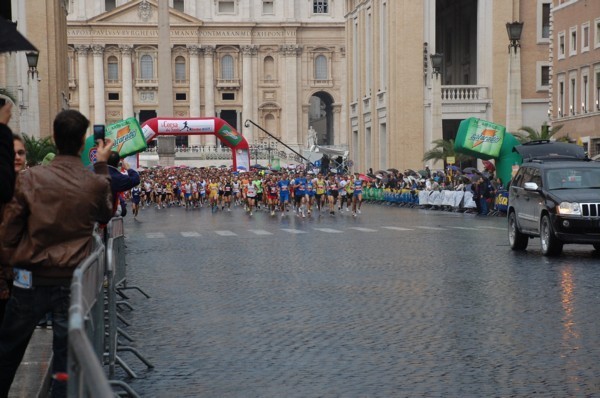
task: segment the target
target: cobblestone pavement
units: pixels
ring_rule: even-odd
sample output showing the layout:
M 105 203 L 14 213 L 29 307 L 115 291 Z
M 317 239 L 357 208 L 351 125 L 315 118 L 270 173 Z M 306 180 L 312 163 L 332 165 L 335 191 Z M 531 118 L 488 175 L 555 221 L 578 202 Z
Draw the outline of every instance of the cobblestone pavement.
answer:
M 532 240 L 529 251 L 517 254 L 508 248 L 505 218 L 370 205 L 355 219 L 347 213 L 303 219 L 289 215 L 271 217 L 267 212 L 256 212 L 251 218 L 238 208 L 231 212 L 189 211 L 180 208 L 143 210 L 136 221 L 127 215 L 128 281 L 142 287 L 153 297 L 146 299 L 132 291 L 130 302 L 137 308 L 124 316 L 134 324 L 125 330 L 138 340 L 135 344 L 157 367 L 149 371 L 129 353 L 121 354 L 141 378 L 127 381 L 143 397 L 567 397 L 600 396 L 600 260 L 591 246 L 568 245 L 560 258 L 544 258 L 539 251 L 539 239 Z

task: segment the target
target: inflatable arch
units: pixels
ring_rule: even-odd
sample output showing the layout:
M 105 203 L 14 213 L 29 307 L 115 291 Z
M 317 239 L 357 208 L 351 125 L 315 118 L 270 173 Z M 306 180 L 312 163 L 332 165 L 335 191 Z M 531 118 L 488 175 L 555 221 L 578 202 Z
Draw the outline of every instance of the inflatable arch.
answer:
M 243 167 L 246 171 L 250 169 L 250 159 L 249 146 L 247 140 L 230 125 L 222 119 L 218 118 L 180 118 L 158 117 L 146 121 L 141 125 L 146 142 L 149 142 L 159 135 L 171 135 L 175 136 L 182 135 L 214 135 L 225 145 L 230 148 L 232 153 L 233 167 L 236 170 Z

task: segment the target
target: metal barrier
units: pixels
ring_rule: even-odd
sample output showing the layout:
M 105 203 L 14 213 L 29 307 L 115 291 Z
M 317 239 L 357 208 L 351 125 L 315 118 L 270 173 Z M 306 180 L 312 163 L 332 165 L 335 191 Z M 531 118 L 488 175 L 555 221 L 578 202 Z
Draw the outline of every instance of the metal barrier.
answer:
M 72 278 L 69 314 L 68 349 L 68 397 L 111 397 L 115 396 L 105 375 L 101 362 L 101 357 L 97 354 L 102 352 L 104 343 L 103 304 L 103 296 L 102 292 L 104 279 L 105 253 L 104 246 L 99 237 L 94 235 L 95 249 L 75 270 Z
M 107 287 L 106 291 L 107 303 L 108 325 L 107 331 L 108 341 L 106 356 L 109 369 L 109 377 L 113 377 L 115 372 L 116 365 L 119 365 L 130 377 L 137 378 L 136 374 L 118 354 L 120 352 L 131 352 L 136 356 L 149 368 L 155 367 L 135 348 L 119 343 L 118 337 L 122 336 L 128 340 L 134 341 L 129 335 L 117 326 L 117 319 L 128 325 L 125 319 L 118 312 L 118 304 L 127 304 L 128 308 L 133 308 L 126 302 L 117 300 L 117 295 L 127 298 L 122 292 L 123 289 L 135 289 L 141 292 L 147 297 L 150 297 L 143 290 L 136 286 L 126 286 L 125 240 L 124 239 L 123 221 L 121 217 L 112 219 L 107 226 L 106 256 L 107 262 Z M 120 387 L 128 388 L 124 383 L 120 383 Z

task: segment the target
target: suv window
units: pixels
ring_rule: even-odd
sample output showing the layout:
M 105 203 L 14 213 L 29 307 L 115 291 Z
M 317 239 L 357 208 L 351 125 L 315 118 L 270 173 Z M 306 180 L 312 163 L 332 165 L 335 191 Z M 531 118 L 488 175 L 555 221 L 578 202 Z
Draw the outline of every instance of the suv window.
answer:
M 548 190 L 563 189 L 577 189 L 596 188 L 600 187 L 600 169 L 581 168 L 581 169 L 573 168 L 567 169 L 556 169 L 547 171 Z

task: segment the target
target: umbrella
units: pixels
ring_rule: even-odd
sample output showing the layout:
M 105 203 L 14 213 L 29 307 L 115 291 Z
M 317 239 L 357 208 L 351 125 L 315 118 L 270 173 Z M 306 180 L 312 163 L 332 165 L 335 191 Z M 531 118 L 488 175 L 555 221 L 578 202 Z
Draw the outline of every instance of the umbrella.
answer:
M 237 166 L 237 169 L 240 170 L 246 170 L 246 167 L 239 165 L 241 166 Z
M 418 174 L 420 174 L 421 177 L 426 177 L 428 176 L 428 172 L 425 170 L 420 170 L 419 169 Z
M 370 182 L 372 181 L 371 178 L 364 174 L 359 174 L 358 178 L 362 181 Z
M 454 171 L 460 171 L 459 167 L 458 167 L 454 165 L 450 165 L 449 164 L 448 169 L 450 169 Z
M 494 172 L 495 170 L 496 169 L 494 164 L 488 160 L 483 160 L 482 162 L 484 166 L 485 169 L 491 172 Z
M 374 174 L 379 174 L 383 175 L 388 174 L 388 172 L 384 170 L 379 170 Z
M 416 173 L 415 171 L 411 169 L 407 169 L 406 171 L 405 169 L 405 174 L 411 176 L 415 176 L 417 175 L 417 171 Z
M 255 164 L 255 165 L 250 166 L 255 169 L 262 170 L 266 169 L 267 168 L 259 164 Z
M 473 173 L 477 174 L 481 174 L 481 172 L 476 168 L 472 167 L 468 167 L 464 169 L 463 170 L 464 173 L 473 174 Z
M 0 52 L 32 51 L 38 51 L 17 29 L 17 24 L 13 22 L 0 17 Z
M 399 171 L 399 170 L 394 168 L 390 168 L 386 170 L 389 172 L 396 173 L 400 172 Z

